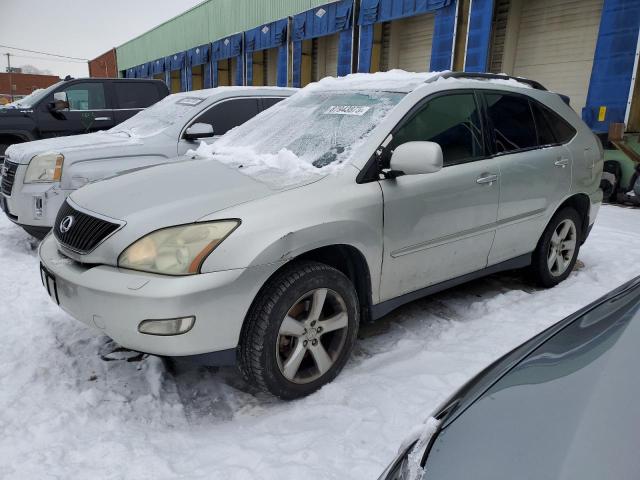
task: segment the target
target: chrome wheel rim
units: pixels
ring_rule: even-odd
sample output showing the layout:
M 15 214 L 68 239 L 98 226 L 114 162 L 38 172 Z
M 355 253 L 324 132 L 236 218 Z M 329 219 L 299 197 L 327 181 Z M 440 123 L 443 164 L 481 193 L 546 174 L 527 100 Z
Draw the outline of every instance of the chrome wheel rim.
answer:
M 348 328 L 348 314 L 344 299 L 336 292 L 330 289 L 320 288 L 311 291 L 299 298 L 289 309 L 280 326 L 276 346 L 276 357 L 280 372 L 288 381 L 299 384 L 314 382 L 328 372 L 335 363 L 343 350 L 346 341 Z
M 556 228 L 551 238 L 547 259 L 548 268 L 551 275 L 556 277 L 564 274 L 569 267 L 573 259 L 576 249 L 577 243 L 577 230 L 573 220 L 565 219 Z

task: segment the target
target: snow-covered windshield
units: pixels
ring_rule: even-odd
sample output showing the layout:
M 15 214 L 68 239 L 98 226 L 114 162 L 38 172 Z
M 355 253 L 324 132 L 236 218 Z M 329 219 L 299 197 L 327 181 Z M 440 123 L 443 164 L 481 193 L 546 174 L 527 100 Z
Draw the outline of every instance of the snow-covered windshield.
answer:
M 45 89 L 36 89 L 30 94 L 20 99 L 5 105 L 5 108 L 33 108 L 40 100 L 44 98 L 59 86 L 63 82 L 59 82 Z
M 404 93 L 373 90 L 347 90 L 341 91 L 312 90 L 300 92 L 226 134 L 217 142 L 211 145 L 202 144 L 195 154 L 202 157 L 212 157 L 231 166 L 240 167 L 243 172 L 277 186 L 285 186 L 309 175 L 329 173 L 348 163 L 354 150 L 406 94 Z
M 198 92 L 189 92 L 188 94 L 184 93 L 171 95 L 135 115 L 129 119 L 109 130 L 108 133 L 115 134 L 125 134 L 131 137 L 148 137 L 160 133 L 171 126 L 177 123 L 181 125 L 194 115 L 196 115 L 203 107 L 202 103 L 208 98 L 204 95 L 199 95 Z

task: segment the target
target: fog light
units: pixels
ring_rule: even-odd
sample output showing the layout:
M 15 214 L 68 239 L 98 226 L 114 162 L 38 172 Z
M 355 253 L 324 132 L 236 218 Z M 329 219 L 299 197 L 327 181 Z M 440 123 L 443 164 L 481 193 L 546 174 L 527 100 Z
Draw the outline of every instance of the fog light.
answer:
M 138 331 L 144 334 L 164 336 L 180 335 L 186 333 L 192 328 L 195 322 L 195 316 L 190 316 L 188 317 L 159 320 L 145 320 L 140 323 L 138 327 Z

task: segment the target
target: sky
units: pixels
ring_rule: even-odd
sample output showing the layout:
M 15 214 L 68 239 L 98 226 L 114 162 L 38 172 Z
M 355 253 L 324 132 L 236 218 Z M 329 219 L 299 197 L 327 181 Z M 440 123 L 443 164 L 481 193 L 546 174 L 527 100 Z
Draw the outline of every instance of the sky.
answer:
M 29 65 L 62 77 L 69 75 L 76 77 L 88 76 L 87 61 L 65 60 L 33 53 L 21 52 L 6 46 L 86 59 L 92 59 L 198 4 L 201 0 L 42 0 L 1 0 L 0 7 L 0 70 L 6 72 L 7 62 L 6 52 L 11 54 L 11 65 L 17 67 Z

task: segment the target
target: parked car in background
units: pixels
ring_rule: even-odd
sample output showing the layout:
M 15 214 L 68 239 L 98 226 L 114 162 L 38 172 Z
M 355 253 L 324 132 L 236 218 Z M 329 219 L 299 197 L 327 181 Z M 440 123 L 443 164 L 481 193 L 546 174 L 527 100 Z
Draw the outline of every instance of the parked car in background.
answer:
M 6 149 L 13 144 L 47 138 L 80 134 L 108 129 L 124 121 L 168 95 L 169 91 L 165 83 L 159 80 L 144 79 L 82 78 L 61 81 L 45 89 L 39 89 L 28 96 L 10 104 L 0 107 L 0 156 L 4 155 Z
M 94 183 L 72 193 L 60 210 L 52 233 L 40 246 L 43 282 L 54 301 L 76 318 L 99 329 L 127 349 L 175 357 L 209 353 L 212 362 L 236 363 L 250 383 L 287 400 L 309 394 L 334 378 L 349 358 L 360 322 L 378 318 L 404 303 L 477 277 L 507 269 L 529 267 L 541 286 L 554 286 L 569 276 L 598 212 L 602 196 L 599 187 L 603 154 L 597 138 L 560 97 L 527 80 L 454 78 L 449 74 L 409 74 L 396 71 L 378 74 L 358 74 L 339 79 L 328 78 L 310 86 L 224 136 L 211 146 L 202 145 L 197 152 L 203 159 L 163 165 Z
M 571 480 L 630 479 L 640 478 L 640 457 L 636 454 L 640 436 L 637 420 L 640 416 L 640 382 L 636 374 L 640 359 L 640 281 L 638 277 L 534 337 L 501 358 L 475 377 L 445 402 L 426 423 L 420 438 L 412 437 L 379 480 L 457 480 L 464 478 L 483 480 L 503 480 L 519 478 Z
M 197 147 L 200 141 L 211 141 L 294 93 L 295 89 L 272 87 L 220 87 L 220 88 L 173 94 L 106 132 L 37 141 L 12 146 L 7 150 L 1 185 L 0 205 L 10 219 L 38 238 L 43 238 L 51 228 L 61 205 L 72 191 L 88 183 L 124 171 L 165 163 L 193 148 Z

